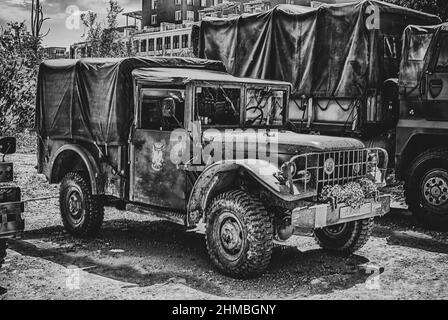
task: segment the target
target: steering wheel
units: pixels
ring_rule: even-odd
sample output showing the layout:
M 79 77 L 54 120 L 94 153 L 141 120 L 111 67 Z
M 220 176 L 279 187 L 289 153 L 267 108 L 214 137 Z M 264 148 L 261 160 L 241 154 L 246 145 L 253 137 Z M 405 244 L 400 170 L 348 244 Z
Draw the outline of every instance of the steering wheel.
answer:
M 263 109 L 257 106 L 253 107 L 251 107 L 246 110 L 247 113 L 247 111 L 256 110 L 260 112 L 260 114 L 256 117 L 254 119 L 246 120 L 246 125 L 251 125 L 255 123 L 258 119 L 260 121 L 260 125 L 264 117 L 264 113 Z

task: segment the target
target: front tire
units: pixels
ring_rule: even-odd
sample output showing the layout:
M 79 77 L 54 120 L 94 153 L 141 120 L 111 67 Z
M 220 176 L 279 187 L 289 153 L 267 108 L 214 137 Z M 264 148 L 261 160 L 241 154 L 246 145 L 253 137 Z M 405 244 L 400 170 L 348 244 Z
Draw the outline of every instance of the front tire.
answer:
M 72 236 L 83 238 L 95 236 L 99 231 L 103 222 L 104 216 L 104 207 L 100 200 L 97 196 L 92 195 L 89 181 L 83 173 L 77 172 L 69 172 L 63 179 L 60 188 L 60 211 L 64 227 Z
M 374 219 L 372 218 L 360 220 L 314 230 L 314 236 L 317 242 L 323 249 L 343 254 L 350 254 L 358 250 L 364 246 L 369 239 L 373 229 Z
M 219 195 L 213 200 L 207 211 L 207 218 L 206 238 L 207 248 L 211 259 L 215 266 L 222 272 L 233 277 L 240 278 L 247 278 L 259 276 L 264 272 L 270 262 L 273 248 L 273 220 L 271 215 L 267 211 L 259 199 L 244 192 L 239 190 L 233 190 Z
M 1 268 L 4 262 L 6 255 L 7 243 L 6 239 L 0 239 L 0 268 Z
M 448 149 L 431 149 L 417 157 L 411 166 L 405 184 L 405 195 L 410 210 L 419 222 L 426 227 L 441 230 L 448 230 Z

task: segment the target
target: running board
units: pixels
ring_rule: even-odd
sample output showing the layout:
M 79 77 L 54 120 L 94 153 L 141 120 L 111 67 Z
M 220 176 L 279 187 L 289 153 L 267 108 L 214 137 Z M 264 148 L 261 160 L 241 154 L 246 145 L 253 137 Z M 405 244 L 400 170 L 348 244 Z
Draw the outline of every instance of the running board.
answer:
M 126 211 L 128 211 L 140 214 L 151 214 L 174 223 L 186 226 L 186 219 L 187 215 L 183 213 L 174 211 L 172 210 L 149 206 L 136 204 L 126 204 Z

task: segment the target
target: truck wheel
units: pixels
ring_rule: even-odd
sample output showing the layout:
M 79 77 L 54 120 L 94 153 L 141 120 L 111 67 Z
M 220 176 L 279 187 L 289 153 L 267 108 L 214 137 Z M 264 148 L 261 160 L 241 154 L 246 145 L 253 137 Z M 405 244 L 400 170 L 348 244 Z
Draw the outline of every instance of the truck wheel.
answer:
M 60 188 L 60 211 L 64 227 L 70 234 L 76 237 L 89 237 L 94 236 L 100 231 L 104 216 L 104 207 L 99 198 L 91 194 L 90 184 L 84 174 L 79 172 L 69 172 L 63 179 Z
M 405 184 L 405 194 L 409 208 L 418 221 L 427 227 L 442 230 L 448 230 L 448 149 L 431 149 L 417 157 L 411 166 Z
M 314 230 L 314 237 L 322 249 L 333 251 L 344 254 L 350 254 L 362 248 L 368 241 L 372 232 L 374 219 L 370 218 L 337 225 Z
M 212 261 L 219 270 L 233 277 L 242 278 L 256 277 L 262 274 L 270 262 L 273 245 L 273 220 L 270 214 L 266 210 L 260 200 L 240 190 L 233 190 L 219 195 L 213 200 L 207 211 L 207 218 L 206 238 L 207 248 Z
M 7 243 L 6 239 L 0 239 L 0 268 L 1 268 L 4 262 L 4 260 L 6 256 Z

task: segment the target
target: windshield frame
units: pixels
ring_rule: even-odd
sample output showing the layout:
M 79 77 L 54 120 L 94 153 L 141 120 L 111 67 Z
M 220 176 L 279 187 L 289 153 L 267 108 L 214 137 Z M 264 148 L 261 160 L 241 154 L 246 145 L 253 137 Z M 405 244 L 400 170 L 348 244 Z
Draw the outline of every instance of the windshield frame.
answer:
M 289 100 L 291 85 L 287 84 L 284 85 L 272 84 L 245 83 L 239 82 L 232 83 L 228 82 L 209 80 L 205 81 L 191 81 L 192 87 L 192 113 L 191 118 L 196 122 L 196 87 L 221 87 L 225 89 L 240 89 L 240 107 L 239 113 L 240 119 L 238 125 L 202 125 L 202 127 L 207 128 L 249 128 L 253 129 L 274 128 L 280 129 L 285 127 L 288 121 L 289 113 Z M 246 99 L 248 94 L 248 90 L 266 89 L 269 88 L 273 91 L 284 91 L 283 111 L 283 118 L 281 125 L 246 126 L 245 122 L 246 116 Z
M 239 83 L 234 83 L 215 81 L 196 81 L 192 82 L 192 106 L 191 111 L 192 109 L 192 117 L 193 121 L 197 121 L 196 117 L 197 113 L 196 102 L 196 88 L 200 87 L 204 88 L 205 87 L 221 87 L 224 89 L 240 89 L 240 101 L 239 120 L 239 124 L 225 125 L 209 125 L 201 124 L 202 127 L 207 128 L 231 128 L 240 127 L 242 122 L 241 101 L 244 101 L 245 93 L 244 87 Z
M 257 129 L 268 128 L 284 128 L 288 122 L 289 116 L 289 106 L 290 86 L 268 85 L 269 84 L 264 85 L 260 84 L 246 84 L 245 86 L 244 109 L 242 113 L 243 114 L 242 125 L 243 128 L 253 128 Z M 268 88 L 272 91 L 284 91 L 283 106 L 283 115 L 282 124 L 277 125 L 267 124 L 261 126 L 251 125 L 246 125 L 247 104 L 248 92 L 250 90 L 264 90 Z

